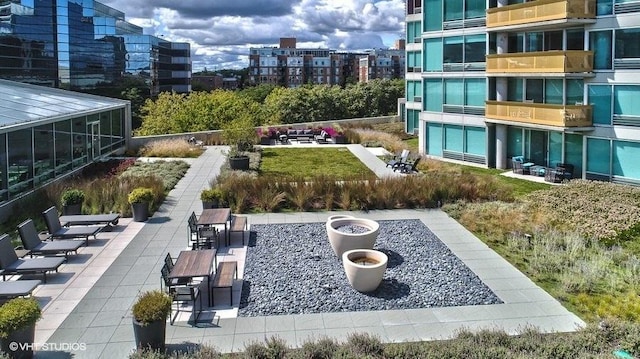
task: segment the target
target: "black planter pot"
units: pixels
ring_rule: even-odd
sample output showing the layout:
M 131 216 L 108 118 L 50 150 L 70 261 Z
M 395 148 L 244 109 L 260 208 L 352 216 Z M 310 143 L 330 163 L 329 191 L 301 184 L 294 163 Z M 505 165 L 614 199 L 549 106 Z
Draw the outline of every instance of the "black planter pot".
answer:
M 261 137 L 260 140 L 260 145 L 270 145 L 271 143 L 271 138 L 269 137 Z
M 81 213 L 82 205 L 81 203 L 79 204 L 74 204 L 64 205 L 63 208 L 63 215 L 80 215 Z
M 219 201 L 202 201 L 203 210 L 204 209 L 219 208 Z
M 233 170 L 248 170 L 249 168 L 249 157 L 247 156 L 239 156 L 237 157 L 230 157 L 229 160 L 230 168 Z
M 0 349 L 10 357 L 16 359 L 25 359 L 33 357 L 33 344 L 35 340 L 35 323 L 31 325 L 11 333 L 5 338 L 0 339 Z
M 149 216 L 149 203 L 147 202 L 143 202 L 141 203 L 135 203 L 131 204 L 133 216 L 133 221 L 138 222 L 146 222 Z
M 158 321 L 150 323 L 145 326 L 133 319 L 133 326 L 136 345 L 138 349 L 150 348 L 164 352 L 165 348 L 166 328 L 166 321 Z
M 346 138 L 346 136 L 342 135 L 337 135 L 333 137 L 336 144 L 345 144 L 347 143 Z

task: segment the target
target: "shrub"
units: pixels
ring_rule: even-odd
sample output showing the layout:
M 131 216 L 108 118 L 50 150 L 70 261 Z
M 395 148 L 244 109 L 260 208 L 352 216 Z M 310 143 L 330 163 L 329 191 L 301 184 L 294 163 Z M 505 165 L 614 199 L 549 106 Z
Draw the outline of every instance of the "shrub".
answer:
M 85 192 L 79 189 L 70 189 L 64 191 L 61 196 L 61 204 L 64 206 L 78 204 L 82 204 L 85 198 Z
M 219 188 L 218 187 L 214 187 L 212 188 L 206 189 L 201 192 L 200 198 L 202 201 L 209 202 L 218 202 L 222 200 L 224 195 L 223 191 Z
M 310 340 L 305 341 L 302 346 L 299 350 L 298 353 L 300 357 L 308 359 L 329 359 L 333 358 L 339 346 L 333 339 L 324 337 L 316 341 Z
M 169 295 L 159 290 L 151 290 L 143 293 L 134 304 L 132 310 L 132 314 L 135 320 L 145 325 L 157 321 L 162 321 L 167 319 L 170 313 L 172 300 Z
M 347 336 L 347 342 L 345 345 L 346 349 L 348 349 L 350 353 L 355 354 L 359 356 L 367 356 L 378 357 L 382 356 L 384 350 L 384 346 L 378 337 L 371 335 L 367 333 L 352 333 Z
M 134 189 L 129 193 L 128 198 L 128 202 L 131 204 L 139 203 L 150 202 L 154 199 L 154 194 L 152 188 L 139 187 Z
M 0 307 L 0 338 L 6 338 L 11 333 L 29 326 L 36 323 L 41 317 L 41 310 L 37 301 L 35 298 L 15 298 L 8 301 Z
M 190 158 L 197 157 L 203 153 L 204 149 L 200 146 L 195 146 L 191 144 L 185 139 L 166 139 L 162 140 L 151 141 L 141 148 L 139 152 L 141 156 L 152 157 L 162 157 L 185 158 Z

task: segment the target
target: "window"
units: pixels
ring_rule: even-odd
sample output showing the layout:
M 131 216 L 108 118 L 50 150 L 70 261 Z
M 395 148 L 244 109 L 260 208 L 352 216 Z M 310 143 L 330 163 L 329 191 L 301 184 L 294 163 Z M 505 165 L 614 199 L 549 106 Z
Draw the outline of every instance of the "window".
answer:
M 567 50 L 584 50 L 584 29 L 570 29 L 566 31 L 567 45 Z
M 610 175 L 610 141 L 608 140 L 592 138 L 587 138 L 587 166 L 586 170 L 589 172 L 607 175 Z
M 596 0 L 596 14 L 597 16 L 606 15 L 611 15 L 613 12 L 613 0 Z
M 480 78 L 478 79 L 465 79 L 465 89 L 464 93 L 465 99 L 465 105 L 468 106 L 484 107 L 485 103 L 486 89 L 485 80 Z
M 444 79 L 444 103 L 448 105 L 460 106 L 464 106 L 464 98 L 463 79 Z
M 640 94 L 640 86 L 626 85 L 618 85 L 614 87 L 614 114 L 624 116 L 640 116 L 640 101 L 638 101 Z
M 547 79 L 545 82 L 545 103 L 552 104 L 556 104 L 563 105 L 563 80 L 559 79 Z
M 419 22 L 407 22 L 407 41 L 410 42 L 420 42 L 421 32 L 421 23 Z
M 577 103 L 584 103 L 584 88 L 583 81 L 576 79 L 566 79 L 566 105 L 573 105 Z
M 465 19 L 476 18 L 486 17 L 485 10 L 485 0 L 465 0 Z
M 427 146 L 427 153 L 431 155 L 438 156 L 442 156 L 443 140 L 443 135 L 442 124 L 438 123 L 427 123 L 427 140 L 426 138 Z
M 463 131 L 462 126 L 444 124 L 444 149 L 447 150 L 457 152 L 463 152 L 464 148 L 463 147 Z
M 423 14 L 423 25 L 425 31 L 431 31 L 442 30 L 443 14 L 443 0 L 425 0 L 424 2 L 425 4 Z
M 640 28 L 635 29 L 631 29 L 617 30 L 615 34 L 616 41 L 615 42 L 615 59 L 634 58 L 640 58 Z
M 425 90 L 424 88 L 424 93 L 429 95 L 423 98 L 423 109 L 427 111 L 441 112 L 443 103 L 443 91 L 442 80 L 438 79 L 425 79 L 424 82 Z
M 472 127 L 464 126 L 465 144 L 465 153 L 473 154 L 476 155 L 485 156 L 486 152 L 486 142 L 485 129 L 480 127 Z
M 442 71 L 443 67 L 443 46 L 441 37 L 436 39 L 426 39 L 424 43 L 424 51 L 425 61 L 423 62 L 425 65 L 425 71 L 430 72 L 437 72 Z
M 422 85 L 420 81 L 407 81 L 407 101 L 415 101 L 420 99 L 416 99 L 416 97 L 420 98 L 422 94 Z
M 463 63 L 463 36 L 457 36 L 455 37 L 448 37 L 444 38 L 443 55 L 443 63 Z
M 444 21 L 459 20 L 463 20 L 463 0 L 445 0 L 444 3 Z
M 613 148 L 612 146 L 613 154 L 613 175 L 629 178 L 640 179 L 640 166 L 637 165 L 638 158 L 640 158 L 640 143 L 627 141 L 613 141 Z
M 606 31 L 595 31 L 590 33 L 590 50 L 594 51 L 594 69 L 612 69 L 612 33 L 611 29 Z
M 486 44 L 486 36 L 482 34 L 478 35 L 472 35 L 464 37 L 465 44 L 464 49 L 464 63 L 479 62 L 485 62 Z
M 589 93 L 589 104 L 592 105 L 593 111 L 593 124 L 602 124 L 609 125 L 611 124 L 612 108 L 612 89 L 610 85 L 592 85 L 588 87 Z

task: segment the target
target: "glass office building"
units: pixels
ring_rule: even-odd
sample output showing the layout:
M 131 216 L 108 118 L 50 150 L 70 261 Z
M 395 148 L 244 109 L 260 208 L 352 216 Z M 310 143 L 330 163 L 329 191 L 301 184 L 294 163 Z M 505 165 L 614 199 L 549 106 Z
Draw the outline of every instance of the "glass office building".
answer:
M 189 92 L 191 88 L 191 72 L 190 47 L 188 43 L 174 43 L 149 35 L 144 35 L 141 28 L 125 21 L 124 13 L 92 0 L 0 0 L 0 78 L 79 91 L 109 93 L 110 88 L 125 88 L 132 83 L 140 84 L 148 89 L 148 95 L 155 95 L 161 91 Z
M 127 136 L 131 131 L 130 105 L 127 101 L 4 80 L 0 80 L 0 130 L 0 208 L 7 202 L 20 197 L 43 185 L 79 169 L 94 161 L 102 159 L 115 152 L 123 151 L 126 145 Z
M 640 155 L 640 52 L 640 0 L 406 0 L 406 28 L 407 38 L 406 102 L 402 109 L 408 132 L 418 132 L 420 151 L 434 157 L 476 163 L 501 169 L 510 168 L 512 156 L 523 156 L 537 165 L 553 167 L 558 163 L 568 163 L 574 166 L 573 177 L 640 184 L 640 166 L 635 165 Z

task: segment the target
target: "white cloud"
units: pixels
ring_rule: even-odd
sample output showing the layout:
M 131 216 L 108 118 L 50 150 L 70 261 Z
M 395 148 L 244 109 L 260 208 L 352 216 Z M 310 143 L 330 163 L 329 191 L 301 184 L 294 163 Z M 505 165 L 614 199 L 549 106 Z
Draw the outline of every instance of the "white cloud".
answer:
M 249 47 L 277 46 L 280 37 L 297 37 L 299 47 L 326 47 L 343 50 L 359 50 L 392 46 L 395 39 L 404 38 L 404 0 L 384 0 L 380 1 L 366 0 L 287 0 L 215 1 L 207 2 L 192 0 L 171 1 L 167 0 L 103 0 L 106 4 L 124 12 L 127 20 L 144 28 L 145 34 L 161 35 L 167 40 L 191 43 L 193 68 L 196 72 L 204 68 L 242 68 L 248 66 Z

